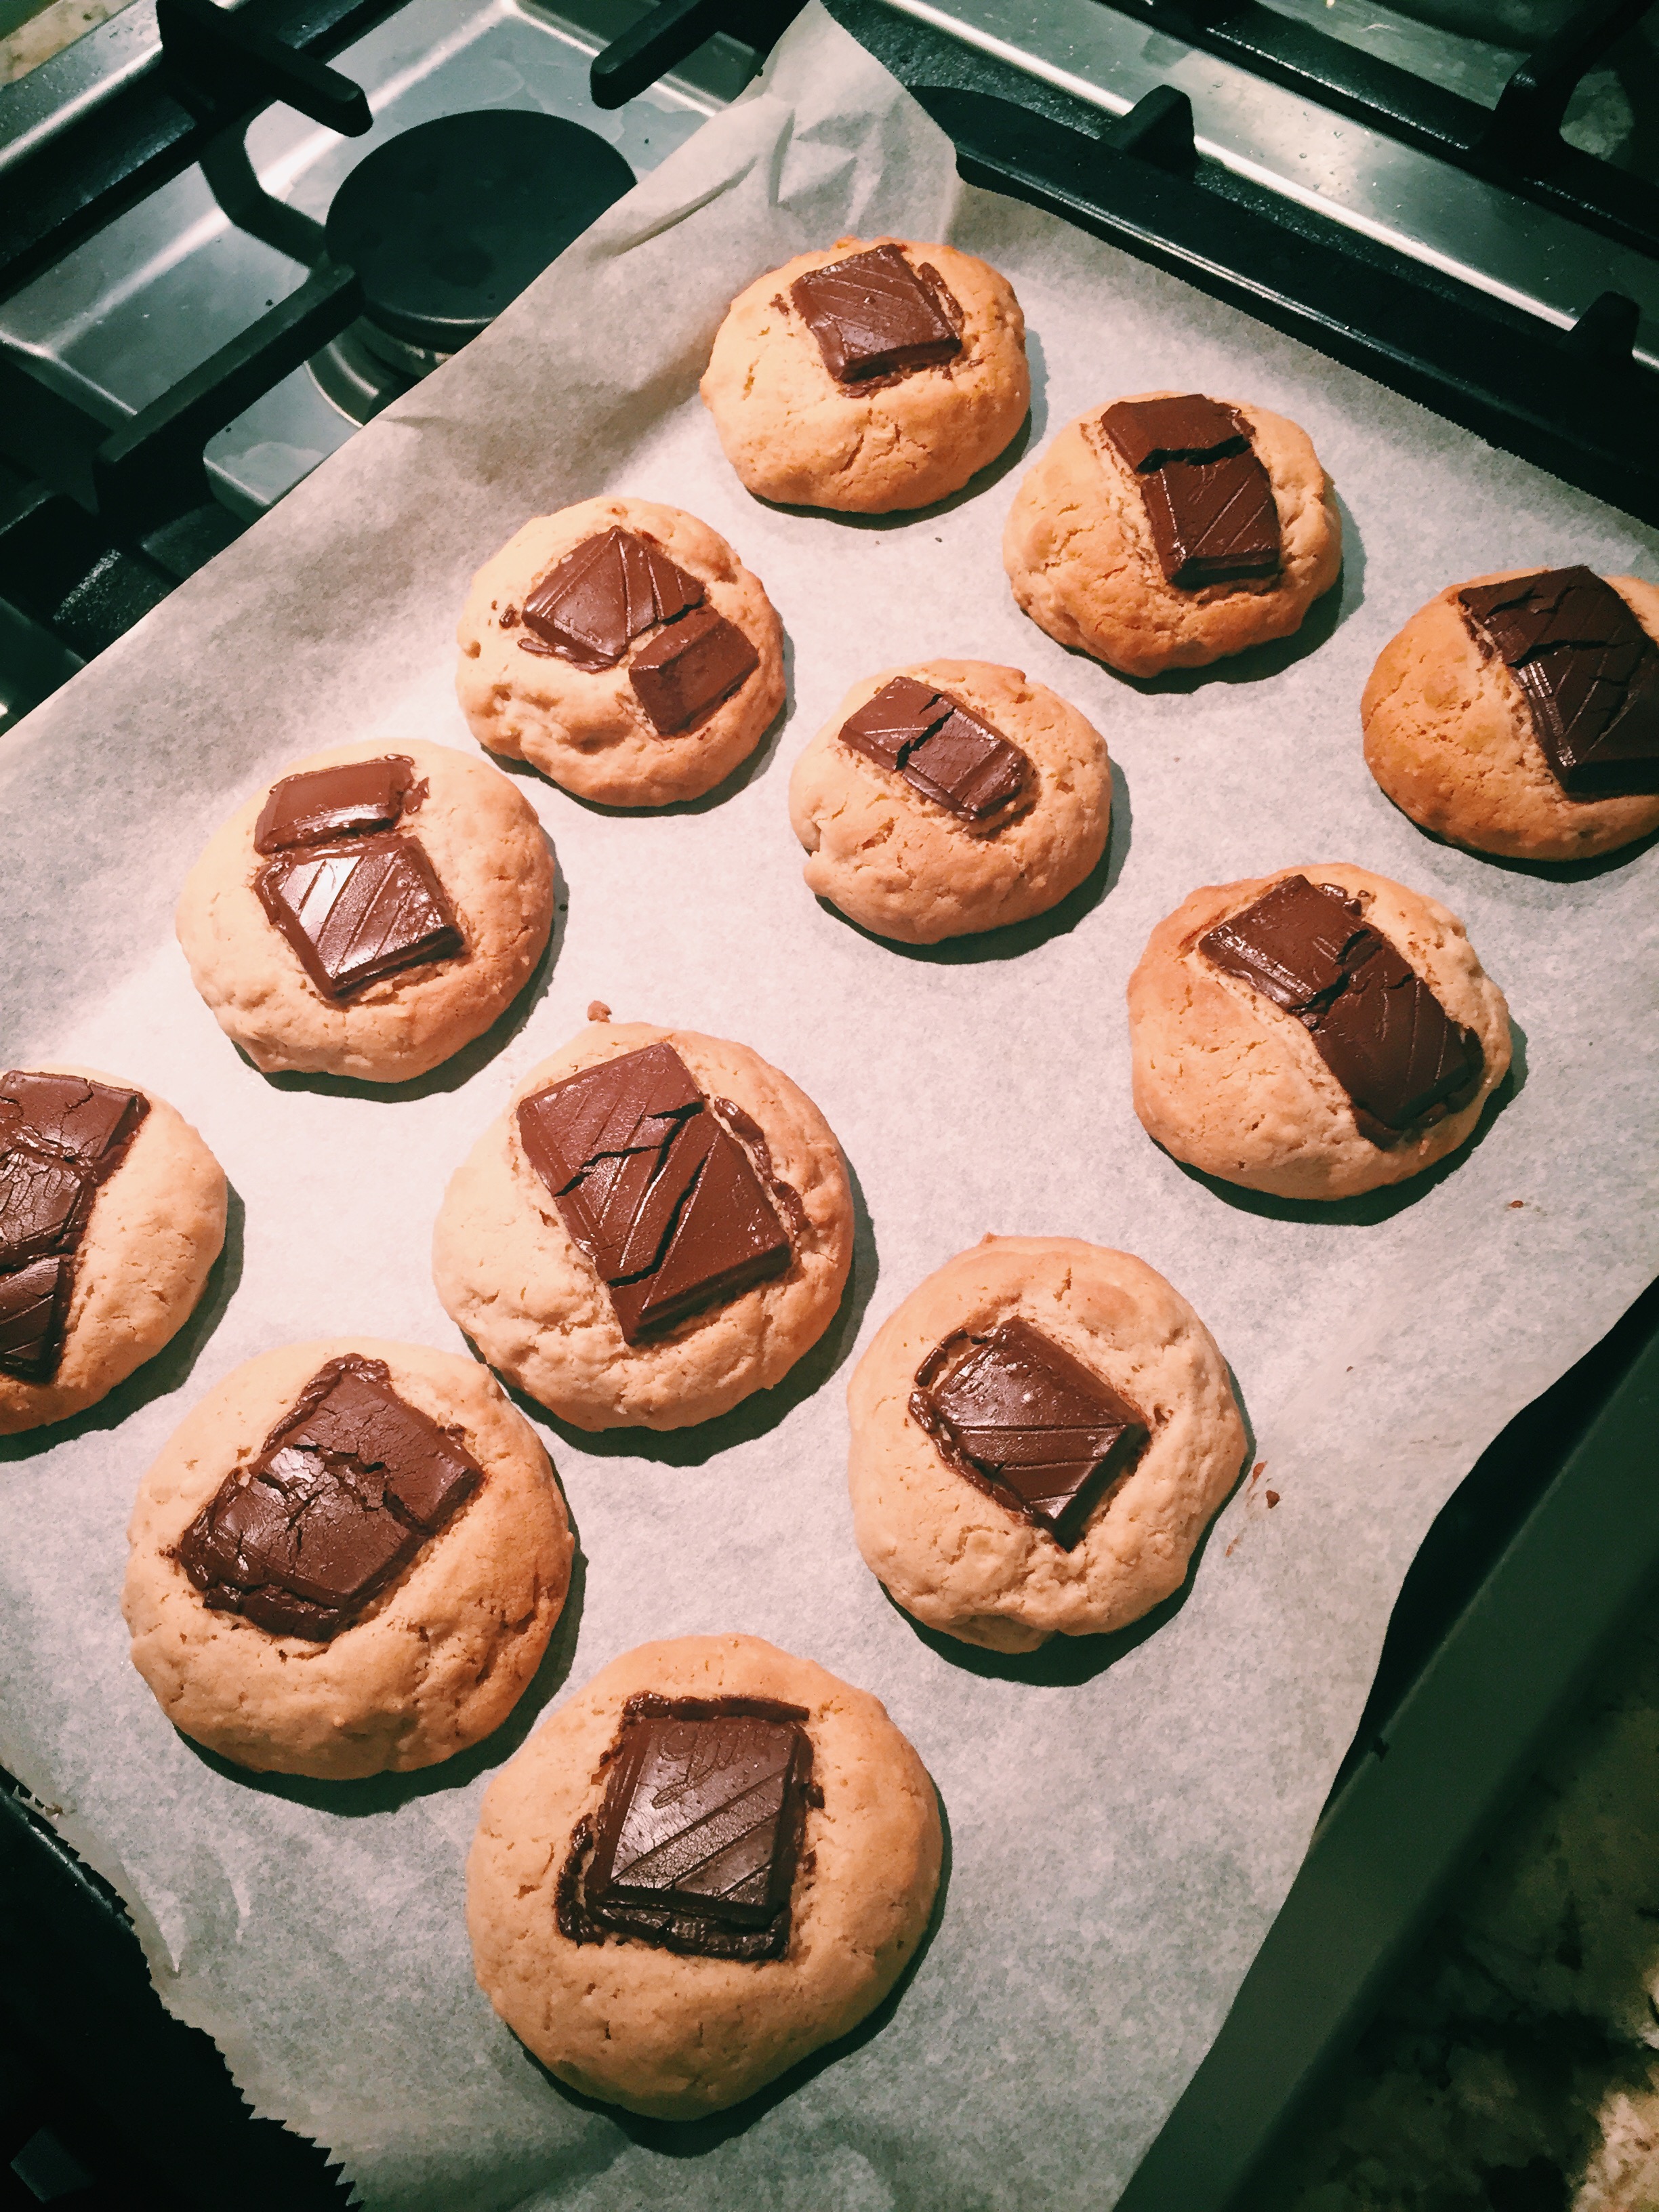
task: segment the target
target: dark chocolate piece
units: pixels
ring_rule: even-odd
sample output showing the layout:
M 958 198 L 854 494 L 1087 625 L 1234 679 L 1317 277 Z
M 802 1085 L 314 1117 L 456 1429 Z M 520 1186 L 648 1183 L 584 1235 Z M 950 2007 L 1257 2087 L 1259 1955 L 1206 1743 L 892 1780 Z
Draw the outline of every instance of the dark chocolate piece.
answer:
M 686 1954 L 746 1960 L 782 1957 L 788 1949 L 791 1902 L 807 1805 L 822 1801 L 812 1783 L 812 1751 L 805 1710 L 763 1698 L 668 1699 L 648 1693 L 629 1699 L 607 1760 L 611 1771 L 598 1816 L 580 1824 L 558 1884 L 556 1911 L 561 1931 L 579 1943 L 618 1936 Z
M 672 624 L 635 654 L 628 672 L 632 686 L 654 728 L 661 734 L 672 734 L 686 728 L 737 690 L 759 665 L 759 654 L 745 634 L 711 606 L 704 605 Z
M 1019 1516 L 1049 1533 L 1068 1550 L 1081 1539 L 1094 1504 L 1108 1484 L 1131 1466 L 1148 1441 L 1149 1429 L 1135 1408 L 1066 1351 L 1017 1315 L 985 1336 L 959 1335 L 937 1346 L 918 1370 L 908 1409 L 950 1465 Z
M 934 270 L 919 270 L 896 246 L 884 245 L 805 273 L 790 286 L 790 299 L 817 340 L 827 371 L 839 383 L 861 385 L 874 378 L 894 377 L 953 359 L 962 349 L 960 308 Z
M 254 886 L 269 917 L 287 939 L 319 990 L 330 1000 L 341 1000 L 383 977 L 414 964 L 455 957 L 466 949 L 453 908 L 419 840 L 396 833 L 277 855 L 258 872 Z
M 787 1268 L 792 1243 L 745 1151 L 716 1117 L 685 1064 L 670 1044 L 660 1042 L 596 1065 L 526 1098 L 516 1110 L 519 1132 L 529 1163 L 552 1194 L 565 1225 L 606 1285 L 625 1340 L 630 1343 Z
M 13 1070 L 0 1078 L 0 1370 L 32 1382 L 51 1381 L 61 1357 L 76 1261 L 98 1189 L 120 1164 L 149 1107 L 143 1094 L 73 1076 Z
M 625 529 L 617 527 L 584 542 L 539 580 L 524 602 L 521 621 L 532 635 L 518 640 L 522 649 L 550 653 L 591 673 L 617 665 L 635 637 L 660 623 L 672 623 L 704 601 L 705 587 L 659 549 Z
M 1139 482 L 1158 559 L 1166 580 L 1184 590 L 1276 576 L 1281 565 L 1281 534 L 1270 476 L 1253 449 L 1249 425 L 1236 410 L 1202 395 L 1190 394 L 1174 398 L 1115 403 L 1101 417 L 1101 428 Z
M 1480 1079 L 1485 1057 L 1477 1034 L 1453 1022 L 1431 988 L 1388 939 L 1365 923 L 1362 904 L 1335 885 L 1316 885 L 1298 873 L 1283 878 L 1253 904 L 1215 926 L 1198 943 L 1210 963 L 1246 982 L 1304 1024 L 1324 1061 L 1352 1101 L 1362 1134 L 1382 1146 L 1464 1103 Z
M 417 781 L 413 760 L 407 756 L 390 755 L 307 772 L 282 779 L 271 787 L 254 829 L 254 848 L 261 855 L 393 830 L 404 814 L 415 811 L 427 791 L 424 781 Z
M 1013 804 L 1024 794 L 1035 771 L 1028 756 L 953 697 L 907 676 L 892 679 L 840 727 L 840 740 L 878 765 L 900 774 L 911 786 L 962 819 L 981 823 Z
M 178 1558 L 209 1608 L 237 1613 L 271 1632 L 326 1642 L 353 1624 L 483 1481 L 483 1469 L 458 1438 L 396 1395 L 386 1363 L 349 1353 L 321 1368 L 248 1466 L 230 1474 L 179 1539 Z
M 1552 774 L 1568 795 L 1587 799 L 1659 792 L 1659 647 L 1616 589 L 1585 567 L 1576 566 L 1460 591 L 1457 597 L 1470 625 L 1515 674 L 1527 699 L 1535 736 Z

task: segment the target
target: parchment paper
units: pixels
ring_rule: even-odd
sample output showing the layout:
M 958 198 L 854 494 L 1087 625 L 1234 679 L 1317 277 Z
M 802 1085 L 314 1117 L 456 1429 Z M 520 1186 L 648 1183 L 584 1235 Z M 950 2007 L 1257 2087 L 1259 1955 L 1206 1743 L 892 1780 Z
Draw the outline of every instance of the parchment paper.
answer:
M 331 2146 L 374 2208 L 798 2205 L 814 2212 L 1104 2204 L 1121 2185 L 1208 2044 L 1289 1882 L 1360 1706 L 1400 1578 L 1431 1516 L 1500 1425 L 1607 1329 L 1656 1267 L 1651 1181 L 1653 853 L 1576 872 L 1498 866 L 1430 842 L 1380 797 L 1360 758 L 1357 702 L 1380 645 L 1444 580 L 1525 561 L 1655 570 L 1654 534 L 1057 222 L 957 185 L 948 143 L 893 81 L 812 6 L 750 96 L 704 127 L 453 364 L 423 383 L 26 723 L 4 750 L 9 1061 L 71 1054 L 153 1085 L 202 1127 L 240 1194 L 227 1261 L 180 1345 L 76 1424 L 7 1447 L 0 1482 L 0 1753 L 129 1900 L 167 2003 L 215 2035 L 254 2105 Z M 129 1663 L 118 1607 L 128 1505 L 144 1467 L 190 1405 L 237 1363 L 278 1341 L 351 1329 L 457 1346 L 428 1283 L 428 1232 L 446 1178 L 523 1070 L 574 1030 L 595 995 L 617 1011 L 746 1039 L 805 1086 L 844 1140 L 862 1199 L 850 1299 L 825 1343 L 778 1392 L 678 1437 L 550 1437 L 586 1565 L 545 1668 L 500 1737 L 425 1776 L 355 1786 L 252 1780 L 173 1734 Z M 788 718 L 732 789 L 643 817 L 587 808 L 526 775 L 569 890 L 551 963 L 500 1032 L 404 1095 L 252 1073 L 195 999 L 169 929 L 178 884 L 208 832 L 244 793 L 302 750 L 350 737 L 469 741 L 451 696 L 452 628 L 469 574 L 527 516 L 611 487 L 684 504 L 728 535 L 772 590 L 793 650 Z M 562 1689 L 643 1638 L 730 1626 L 767 1635 L 881 1694 L 938 1780 L 952 1845 L 938 1930 L 900 1996 L 850 2047 L 726 2120 L 676 2131 L 580 2104 L 540 2075 L 474 1989 L 462 1922 L 462 1863 L 484 1781 Z M 774 512 L 741 493 L 694 389 L 724 304 L 753 275 L 811 244 L 880 230 L 956 240 L 1008 272 L 1030 319 L 1036 394 L 1028 453 L 1084 405 L 1159 385 L 1253 397 L 1306 425 L 1345 501 L 1344 582 L 1299 639 L 1196 676 L 1133 685 L 1053 646 L 1012 607 L 996 550 L 1022 455 L 941 513 L 878 524 Z M 1180 1601 L 1126 1635 L 1004 1662 L 921 1634 L 885 1601 L 854 1549 L 844 1486 L 846 1373 L 872 1328 L 926 1273 L 987 1231 L 1073 1233 L 1142 1254 L 1194 1300 L 1233 1364 L 1267 1473 L 1233 1498 Z M 1515 1091 L 1450 1168 L 1377 1200 L 1314 1210 L 1206 1184 L 1154 1149 L 1131 1115 L 1123 984 L 1152 925 L 1197 882 L 1351 857 L 1447 900 L 1509 995 L 1521 1042 Z M 784 804 L 788 763 L 860 672 L 944 653 L 1012 661 L 1073 698 L 1105 732 L 1120 769 L 1109 865 L 1055 915 L 1000 939 L 913 955 L 866 939 L 805 894 Z

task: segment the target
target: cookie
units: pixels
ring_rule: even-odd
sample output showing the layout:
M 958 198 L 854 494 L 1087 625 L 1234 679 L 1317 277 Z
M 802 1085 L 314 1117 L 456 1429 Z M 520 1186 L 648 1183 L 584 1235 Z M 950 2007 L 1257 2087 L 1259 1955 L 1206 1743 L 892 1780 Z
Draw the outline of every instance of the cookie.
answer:
M 1510 1064 L 1510 1021 L 1504 994 L 1485 973 L 1460 921 L 1438 902 L 1351 864 L 1319 864 L 1194 891 L 1154 929 L 1128 986 L 1134 1109 L 1149 1134 L 1176 1158 L 1226 1181 L 1291 1200 L 1335 1200 L 1401 1182 L 1427 1169 L 1463 1144 Z
M 448 747 L 406 741 L 398 745 L 357 744 L 309 755 L 254 793 L 212 837 L 183 888 L 175 927 L 196 987 L 222 1029 L 262 1073 L 312 1070 L 387 1084 L 422 1076 L 486 1031 L 535 970 L 553 924 L 555 871 L 550 850 L 533 810 L 507 777 Z
M 467 1358 L 408 1345 L 353 1337 L 287 1346 L 249 1361 L 220 1382 L 181 1424 L 142 1482 L 133 1510 L 123 1606 L 135 1664 L 174 1727 L 212 1752 L 251 1770 L 343 1779 L 429 1766 L 482 1740 L 503 1721 L 535 1673 L 566 1598 L 574 1545 L 548 1455 L 491 1376 Z
M 1295 633 L 1314 602 L 1336 583 L 1341 562 L 1340 521 L 1333 489 L 1305 433 L 1288 420 L 1250 403 L 1152 392 L 1090 411 L 1064 428 L 1023 480 L 1004 529 L 1003 559 L 1017 603 L 1048 635 L 1137 678 L 1201 665 Z
M 1416 613 L 1380 654 L 1361 702 L 1365 761 L 1380 787 L 1419 827 L 1484 854 L 1531 860 L 1571 861 L 1609 853 L 1659 829 L 1659 586 L 1630 576 L 1605 580 L 1580 568 L 1499 571 L 1447 587 Z
M 757 279 L 735 299 L 717 334 L 701 389 L 728 459 L 750 493 L 783 504 L 871 514 L 922 508 L 957 490 L 1002 453 L 1025 421 L 1030 400 L 1023 313 L 1008 283 L 984 262 L 952 248 L 884 237 L 870 242 L 844 237 L 826 250 L 800 255 Z
M 805 884 L 868 931 L 905 942 L 927 944 L 1024 920 L 1049 909 L 1088 876 L 1106 848 L 1112 783 L 1105 742 L 1078 710 L 1018 671 L 979 661 L 943 659 L 879 673 L 856 684 L 797 761 L 790 782 L 791 823 L 808 856 Z
M 925 1933 L 939 1879 L 942 1832 L 935 1790 L 919 1758 L 874 1697 L 756 1638 L 726 1633 L 645 1644 L 611 1662 L 553 1716 L 490 1783 L 467 1867 L 467 1916 L 478 1983 L 501 2018 L 556 2078 L 580 2093 L 661 2120 L 690 2120 L 738 2103 L 815 2050 L 849 2032 L 892 1988 Z M 718 1819 L 726 1849 L 686 1850 L 687 1829 Z
M 663 1431 L 709 1419 L 781 1379 L 821 1336 L 838 1307 L 850 1266 L 854 1222 L 842 1152 L 819 1111 L 792 1082 L 746 1047 L 682 1030 L 595 1022 L 531 1073 L 450 1182 L 434 1233 L 434 1279 L 444 1307 L 489 1362 L 564 1420 L 590 1431 L 631 1424 Z
M 696 798 L 716 787 L 752 752 L 785 703 L 781 625 L 761 585 L 721 537 L 688 513 L 637 499 L 594 498 L 526 524 L 475 576 L 460 621 L 457 696 L 474 737 L 490 751 L 526 760 L 570 793 L 616 807 L 644 807 Z
M 1241 1470 L 1246 1439 L 1224 1361 L 1194 1309 L 1152 1268 L 1131 1255 L 1071 1238 L 987 1237 L 915 1288 L 872 1339 L 849 1382 L 849 1480 L 857 1540 L 866 1563 L 896 1602 L 923 1624 L 972 1644 L 1009 1653 L 1032 1651 L 1053 1636 L 1108 1632 L 1134 1621 L 1182 1585 L 1194 1548 Z

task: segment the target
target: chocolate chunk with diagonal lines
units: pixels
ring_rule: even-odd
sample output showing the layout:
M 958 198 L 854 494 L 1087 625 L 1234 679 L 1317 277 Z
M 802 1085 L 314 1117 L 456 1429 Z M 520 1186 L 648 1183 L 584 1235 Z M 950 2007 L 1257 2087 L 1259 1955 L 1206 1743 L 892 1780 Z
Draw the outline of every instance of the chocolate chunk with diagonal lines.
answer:
M 337 1002 L 410 965 L 453 958 L 466 950 L 454 911 L 422 846 L 416 837 L 392 833 L 280 854 L 258 872 L 253 885 L 269 917 L 287 939 L 318 990 Z
M 1163 574 L 1178 589 L 1194 590 L 1218 584 L 1264 580 L 1278 574 L 1281 562 L 1281 532 L 1270 477 L 1252 447 L 1249 426 L 1236 410 L 1200 394 L 1116 403 L 1102 416 L 1099 428 L 1138 478 Z
M 901 775 L 912 787 L 962 819 L 984 824 L 1024 794 L 1036 772 L 1028 756 L 951 696 L 908 676 L 891 679 L 840 726 L 839 739 L 875 763 Z
M 828 374 L 838 382 L 856 386 L 878 378 L 892 379 L 952 359 L 961 351 L 961 309 L 934 269 L 913 265 L 900 247 L 890 243 L 806 272 L 790 286 L 790 300 L 814 335 Z
M 705 600 L 704 585 L 681 568 L 659 547 L 619 526 L 584 541 L 538 581 L 523 604 L 522 622 L 531 635 L 519 639 L 520 649 L 554 654 L 591 673 L 616 665 L 635 637 L 660 623 L 672 623 Z

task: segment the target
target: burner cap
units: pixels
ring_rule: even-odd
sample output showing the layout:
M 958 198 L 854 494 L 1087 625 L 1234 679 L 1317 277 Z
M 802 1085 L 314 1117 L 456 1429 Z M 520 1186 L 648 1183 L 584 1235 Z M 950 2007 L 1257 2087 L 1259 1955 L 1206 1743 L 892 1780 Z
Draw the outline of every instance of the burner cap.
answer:
M 404 131 L 368 154 L 340 185 L 326 221 L 329 257 L 354 269 L 362 281 L 368 319 L 406 344 L 448 355 L 477 335 L 598 216 L 634 185 L 634 173 L 616 149 L 588 128 L 542 112 L 495 109 L 437 118 Z

